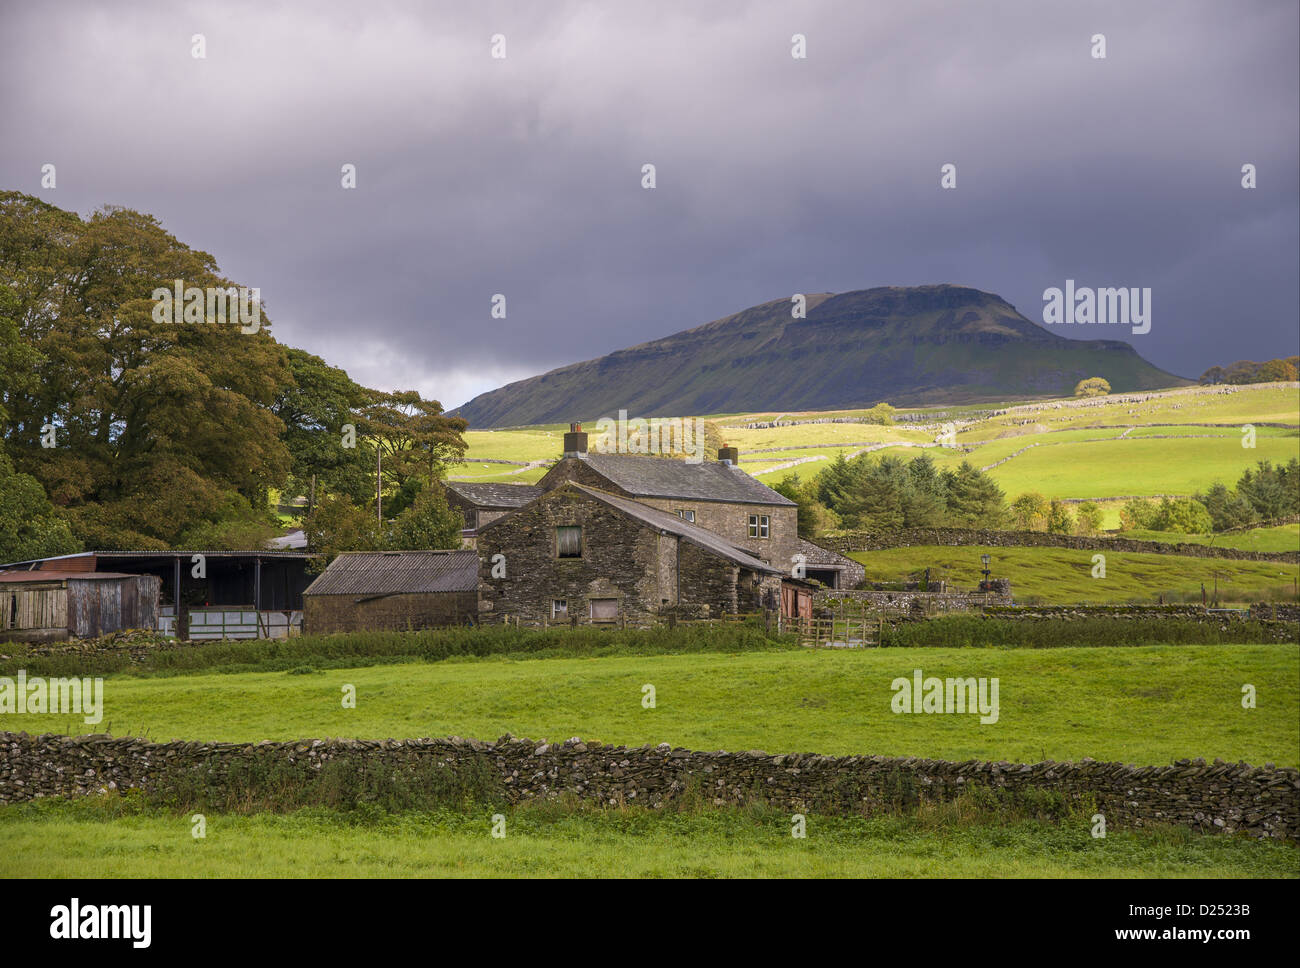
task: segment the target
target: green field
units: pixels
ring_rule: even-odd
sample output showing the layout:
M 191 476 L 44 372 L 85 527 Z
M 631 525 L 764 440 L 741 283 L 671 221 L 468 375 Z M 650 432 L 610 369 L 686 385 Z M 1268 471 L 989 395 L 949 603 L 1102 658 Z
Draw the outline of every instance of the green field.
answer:
M 1200 601 L 1202 582 L 1212 595 L 1217 583 L 1220 604 L 1266 601 L 1295 601 L 1300 565 L 1292 563 L 1199 558 L 1172 555 L 1105 551 L 1105 577 L 1092 578 L 1094 551 L 1044 547 L 914 546 L 850 554 L 866 567 L 866 581 L 897 581 L 911 578 L 929 568 L 932 580 L 945 579 L 958 588 L 974 588 L 982 579 L 981 554 L 990 554 L 992 577 L 1009 579 L 1016 603 L 1068 604 L 1089 603 L 1109 604 L 1155 603 L 1162 594 L 1166 602 Z
M 1207 489 L 1218 480 L 1233 485 L 1242 472 L 1261 460 L 1284 463 L 1300 455 L 1300 438 L 1258 438 L 1255 449 L 1243 449 L 1236 438 L 1208 439 L 1190 438 L 1170 439 L 1133 438 L 1036 447 L 993 469 L 990 473 L 1009 496 L 1034 489 L 1049 498 L 1102 498 L 1117 495 L 1188 495 Z
M 666 743 L 695 749 L 890 755 L 1022 761 L 1100 759 L 1154 766 L 1193 756 L 1295 766 L 1300 760 L 1295 711 L 1300 705 L 1300 665 L 1295 645 L 1026 649 L 910 648 L 542 659 L 492 658 L 291 673 L 208 674 L 158 678 L 111 675 L 106 681 L 104 723 L 89 726 L 67 716 L 6 715 L 8 730 L 148 736 L 152 739 L 249 741 L 332 737 L 380 738 L 457 735 L 492 739 L 505 733 L 555 741 L 574 736 L 627 745 Z M 999 721 L 982 726 L 977 716 L 907 716 L 891 712 L 891 682 L 920 668 L 927 675 L 1000 678 Z M 1240 708 L 1241 685 L 1248 682 L 1259 690 L 1258 709 Z M 357 708 L 344 709 L 339 701 L 344 683 L 356 687 Z M 656 687 L 657 708 L 642 708 L 642 685 Z
M 791 837 L 790 816 L 764 809 L 650 813 L 642 809 L 564 810 L 542 806 L 507 809 L 504 838 L 491 837 L 491 810 L 378 815 L 306 809 L 287 814 L 208 814 L 205 838 L 192 837 L 190 815 L 140 807 L 121 797 L 0 807 L 0 876 L 9 877 L 637 877 L 1290 877 L 1300 876 L 1300 851 L 1290 845 L 1219 836 L 1200 836 L 1179 830 L 1112 831 L 1103 839 L 1092 839 L 1083 817 L 1059 825 L 1029 820 L 992 823 L 964 821 L 943 808 L 914 816 L 858 818 L 807 817 L 805 838 Z
M 789 474 L 812 477 L 840 453 L 849 454 L 873 443 L 933 444 L 941 424 L 956 420 L 955 448 L 931 447 L 924 450 L 944 469 L 968 460 L 979 468 L 1010 458 L 989 472 L 1011 499 L 1023 491 L 1037 491 L 1048 497 L 1104 500 L 1123 496 L 1190 495 L 1220 481 L 1232 486 L 1243 471 L 1262 459 L 1284 463 L 1300 454 L 1300 392 L 1293 386 L 1270 385 L 1211 392 L 1196 388 L 1155 392 L 1143 401 L 1108 399 L 1096 405 L 1080 406 L 1073 400 L 1026 403 L 999 417 L 986 415 L 994 408 L 947 407 L 913 411 L 934 421 L 923 430 L 914 424 L 810 423 L 750 430 L 744 424 L 774 419 L 806 420 L 852 413 L 776 413 L 712 416 L 728 443 L 741 449 L 744 470 L 770 483 Z M 562 426 L 468 432 L 468 464 L 454 468 L 451 476 L 465 480 L 533 482 L 545 472 L 540 467 L 518 474 L 515 466 L 481 463 L 488 458 L 517 461 L 550 460 L 560 456 Z M 899 445 L 876 452 L 911 458 L 923 451 Z M 1118 527 L 1118 504 L 1104 505 L 1106 528 Z M 1255 448 L 1241 447 L 1243 425 L 1256 426 Z M 808 457 L 825 458 L 774 472 L 781 463 Z
M 1288 524 L 1271 527 L 1254 528 L 1242 531 L 1222 533 L 1214 536 L 1177 534 L 1179 533 L 1135 530 L 1123 533 L 1126 538 L 1176 543 L 1181 542 L 1270 553 L 1300 551 L 1300 524 Z
M 454 472 L 448 475 L 448 479 L 477 482 L 535 484 L 546 472 L 548 467 L 511 467 L 510 465 L 474 463 L 456 468 Z

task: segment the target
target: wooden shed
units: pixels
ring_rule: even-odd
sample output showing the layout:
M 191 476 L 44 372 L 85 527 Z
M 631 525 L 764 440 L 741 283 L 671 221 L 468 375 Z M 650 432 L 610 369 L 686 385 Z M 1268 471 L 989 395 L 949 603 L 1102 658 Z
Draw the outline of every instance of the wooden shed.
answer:
M 0 641 L 55 641 L 77 637 L 92 637 L 123 629 L 152 628 L 157 626 L 161 580 L 157 577 L 106 572 L 0 572 Z
M 278 551 L 170 551 L 92 551 L 0 565 L 0 576 L 27 574 L 49 581 L 94 575 L 155 577 L 160 583 L 161 601 L 149 627 L 185 639 L 284 637 L 302 631 L 302 592 L 308 583 L 306 569 L 313 556 L 307 553 Z

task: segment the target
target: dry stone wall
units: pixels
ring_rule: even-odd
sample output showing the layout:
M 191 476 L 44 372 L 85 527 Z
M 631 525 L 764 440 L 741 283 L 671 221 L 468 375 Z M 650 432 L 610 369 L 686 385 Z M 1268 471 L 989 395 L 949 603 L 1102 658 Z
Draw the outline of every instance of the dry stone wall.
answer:
M 842 553 L 872 551 L 901 547 L 928 546 L 1054 547 L 1090 551 L 1111 551 L 1168 554 L 1193 557 L 1262 561 L 1300 562 L 1300 550 L 1283 552 L 1262 552 L 1190 543 L 1168 543 L 1112 537 L 1093 537 L 1057 534 L 1034 531 L 1006 531 L 982 529 L 926 528 L 873 532 L 857 532 L 816 538 L 817 545 Z
M 339 740 L 249 744 L 180 742 L 154 743 L 139 739 L 0 733 L 0 805 L 43 797 L 92 795 L 111 790 L 154 789 L 177 777 L 201 775 L 210 791 L 238 792 L 267 765 L 308 779 L 332 761 L 352 760 L 362 767 L 414 774 L 430 767 L 490 777 L 494 799 L 511 802 L 568 797 L 606 805 L 642 804 L 653 809 L 690 795 L 716 806 L 733 806 L 761 800 L 794 813 L 861 814 L 893 809 L 923 800 L 948 800 L 975 786 L 1028 795 L 1050 793 L 1103 814 L 1110 830 L 1169 824 L 1201 830 L 1294 840 L 1300 835 L 1300 772 L 1291 768 L 1183 760 L 1174 765 L 1138 767 L 1102 762 L 1020 764 L 872 756 L 772 755 L 762 752 L 701 752 L 661 745 L 632 748 L 571 739 L 557 744 L 505 737 L 494 743 L 459 738 L 373 741 Z

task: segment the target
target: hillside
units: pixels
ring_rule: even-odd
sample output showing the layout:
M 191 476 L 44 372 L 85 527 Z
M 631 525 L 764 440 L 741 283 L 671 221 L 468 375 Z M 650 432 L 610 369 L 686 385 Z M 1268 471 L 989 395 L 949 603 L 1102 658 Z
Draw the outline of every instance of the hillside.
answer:
M 1147 363 L 1125 341 L 1065 339 L 1026 318 L 998 296 L 966 287 L 942 285 L 909 288 L 892 287 L 809 296 L 807 319 L 792 319 L 790 299 L 774 300 L 692 329 L 568 366 L 479 395 L 455 411 L 474 427 L 516 426 L 616 414 L 622 408 L 634 416 L 707 414 L 770 410 L 805 410 L 862 407 L 885 401 L 898 405 L 980 402 L 1071 393 L 1080 378 L 1104 376 L 1115 391 L 1150 389 L 1188 383 Z

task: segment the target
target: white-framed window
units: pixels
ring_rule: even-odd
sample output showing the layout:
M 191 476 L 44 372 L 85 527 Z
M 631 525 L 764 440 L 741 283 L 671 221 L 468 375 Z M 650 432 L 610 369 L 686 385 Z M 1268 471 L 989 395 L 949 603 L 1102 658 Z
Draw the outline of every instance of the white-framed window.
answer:
M 589 600 L 590 606 L 590 616 L 593 621 L 617 621 L 619 602 L 617 598 L 594 598 Z
M 676 513 L 679 518 L 691 523 L 695 523 L 695 511 L 692 509 L 677 509 Z
M 556 531 L 556 557 L 561 558 L 582 558 L 582 526 L 557 526 Z
M 752 514 L 748 516 L 748 534 L 750 538 L 761 538 L 765 539 L 770 537 L 770 518 L 766 515 Z
M 562 599 L 552 600 L 552 618 L 567 618 L 568 613 L 567 604 L 567 600 Z

